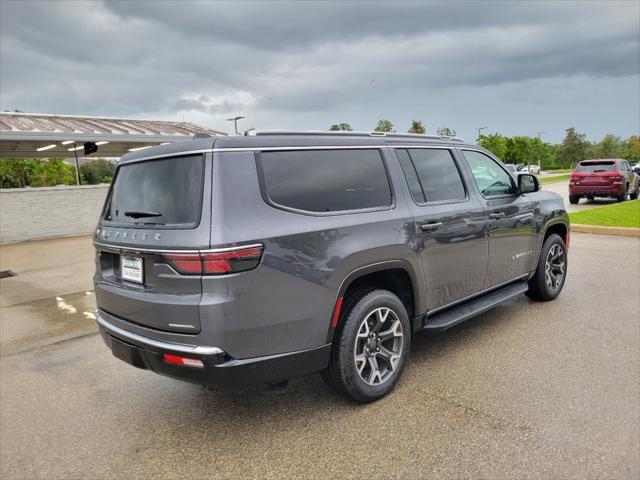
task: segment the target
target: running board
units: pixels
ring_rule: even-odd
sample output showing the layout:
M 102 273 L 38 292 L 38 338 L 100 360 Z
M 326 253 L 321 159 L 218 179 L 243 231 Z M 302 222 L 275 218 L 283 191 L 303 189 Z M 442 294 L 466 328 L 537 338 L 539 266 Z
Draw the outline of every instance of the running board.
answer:
M 465 303 L 429 317 L 424 317 L 422 328 L 425 331 L 436 332 L 443 331 L 465 321 L 472 317 L 489 310 L 503 302 L 527 291 L 528 287 L 527 281 L 518 281 L 476 298 Z

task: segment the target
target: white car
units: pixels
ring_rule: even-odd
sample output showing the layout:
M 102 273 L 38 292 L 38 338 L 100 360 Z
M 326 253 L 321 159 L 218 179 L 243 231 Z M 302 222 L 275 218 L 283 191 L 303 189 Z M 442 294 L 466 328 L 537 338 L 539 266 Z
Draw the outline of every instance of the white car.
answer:
M 531 166 L 526 166 L 518 172 L 520 173 L 524 173 L 539 174 L 540 172 L 540 167 L 536 165 L 529 165 Z

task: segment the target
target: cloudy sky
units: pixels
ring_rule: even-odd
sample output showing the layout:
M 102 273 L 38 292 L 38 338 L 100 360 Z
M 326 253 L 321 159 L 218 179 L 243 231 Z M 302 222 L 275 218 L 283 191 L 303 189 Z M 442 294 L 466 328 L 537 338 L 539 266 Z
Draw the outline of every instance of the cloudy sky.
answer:
M 412 118 L 423 120 L 429 132 L 448 125 L 466 139 L 474 139 L 476 126 L 509 135 L 534 135 L 540 130 L 548 141 L 560 142 L 567 127 L 574 126 L 594 141 L 609 131 L 623 137 L 640 133 L 640 1 L 428 2 L 270 2 L 250 3 L 143 1 L 0 1 L 0 110 L 186 120 L 229 132 L 231 126 L 224 118 L 244 114 L 240 127 L 323 129 L 336 122 L 348 122 L 357 130 L 371 130 L 380 118 L 389 118 L 398 131 L 406 131 Z

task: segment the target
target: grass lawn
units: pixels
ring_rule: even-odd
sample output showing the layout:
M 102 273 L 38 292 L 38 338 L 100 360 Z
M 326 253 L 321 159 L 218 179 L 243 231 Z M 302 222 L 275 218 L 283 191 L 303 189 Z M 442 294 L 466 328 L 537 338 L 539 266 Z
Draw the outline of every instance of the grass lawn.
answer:
M 628 227 L 640 228 L 640 200 L 634 200 L 595 208 L 571 213 L 569 215 L 571 223 L 579 224 L 603 226 Z
M 555 170 L 545 170 L 546 173 L 553 174 L 557 174 L 570 173 L 574 170 L 570 169 L 559 169 Z
M 570 174 L 559 175 L 548 177 L 540 178 L 538 179 L 540 184 L 545 184 L 550 183 L 567 180 L 570 178 L 571 174 L 569 173 Z

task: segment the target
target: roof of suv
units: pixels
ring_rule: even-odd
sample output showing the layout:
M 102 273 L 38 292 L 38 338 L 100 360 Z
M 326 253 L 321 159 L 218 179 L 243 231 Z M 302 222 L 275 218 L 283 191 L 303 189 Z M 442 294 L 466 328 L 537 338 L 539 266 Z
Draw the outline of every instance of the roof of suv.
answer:
M 426 145 L 461 146 L 478 146 L 469 144 L 456 137 L 450 137 L 430 135 L 400 134 L 381 134 L 365 132 L 292 132 L 276 131 L 278 132 L 259 132 L 253 135 L 197 138 L 193 140 L 162 145 L 132 152 L 122 157 L 119 163 L 126 163 L 141 160 L 191 152 L 198 153 L 209 151 L 213 148 L 220 149 L 240 149 L 286 147 L 335 146 L 367 146 L 376 147 L 388 145 Z

